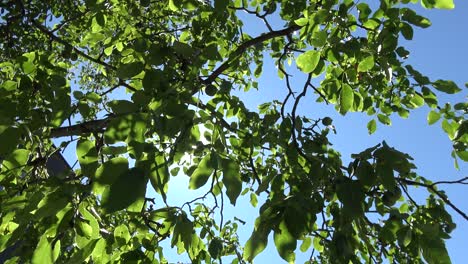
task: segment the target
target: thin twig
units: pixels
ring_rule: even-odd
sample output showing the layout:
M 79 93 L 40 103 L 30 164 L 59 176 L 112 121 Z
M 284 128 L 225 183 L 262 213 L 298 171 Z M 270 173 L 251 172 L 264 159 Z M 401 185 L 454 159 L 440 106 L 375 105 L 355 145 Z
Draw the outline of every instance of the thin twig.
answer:
M 468 215 L 461 210 L 456 206 L 443 194 L 440 191 L 436 190 L 435 186 L 432 184 L 426 184 L 406 179 L 402 178 L 397 178 L 397 180 L 398 180 L 405 183 L 406 184 L 416 186 L 421 186 L 426 188 L 430 190 L 434 193 L 440 198 L 448 205 L 466 220 L 468 221 Z

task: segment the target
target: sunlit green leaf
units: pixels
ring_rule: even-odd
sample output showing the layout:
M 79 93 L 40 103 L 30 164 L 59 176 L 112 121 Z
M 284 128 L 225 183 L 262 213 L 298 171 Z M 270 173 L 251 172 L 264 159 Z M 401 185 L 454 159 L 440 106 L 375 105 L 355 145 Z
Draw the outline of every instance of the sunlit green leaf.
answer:
M 429 112 L 429 113 L 427 117 L 428 124 L 431 125 L 435 123 L 439 120 L 441 116 L 440 113 L 433 111 Z
M 374 56 L 371 55 L 361 60 L 358 65 L 358 72 L 365 72 L 371 70 L 374 66 L 375 62 L 374 61 Z
M 310 247 L 312 244 L 312 239 L 309 237 L 305 237 L 300 247 L 301 252 L 307 252 L 307 251 Z
M 300 70 L 306 73 L 311 73 L 315 69 L 318 64 L 320 60 L 320 52 L 319 52 L 315 50 L 309 50 L 304 53 L 300 54 L 296 59 L 296 63 Z
M 369 134 L 373 134 L 376 130 L 377 128 L 377 124 L 375 120 L 376 119 L 372 119 L 372 120 L 368 122 L 367 126 L 368 132 Z
M 341 89 L 340 98 L 340 112 L 341 114 L 345 114 L 352 109 L 354 101 L 354 96 L 353 89 L 347 84 L 343 84 Z
M 274 236 L 274 240 L 277 250 L 281 257 L 289 263 L 294 263 L 295 259 L 295 255 L 294 250 L 295 250 L 297 245 L 297 241 L 288 230 L 284 221 L 280 223 L 280 224 L 277 231 L 275 231 Z
M 421 3 L 423 7 L 428 8 L 451 9 L 452 9 L 455 7 L 454 2 L 453 0 L 422 0 Z
M 52 248 L 48 238 L 46 234 L 45 234 L 43 235 L 42 235 L 36 248 L 34 251 L 31 261 L 34 264 L 44 264 L 53 263 Z
M 77 144 L 76 153 L 79 162 L 81 167 L 82 173 L 89 177 L 95 176 L 94 175 L 98 166 L 98 155 L 94 142 L 91 141 L 86 139 L 80 139 Z
M 391 119 L 386 115 L 382 114 L 378 114 L 377 116 L 379 121 L 383 124 L 387 125 L 391 125 Z

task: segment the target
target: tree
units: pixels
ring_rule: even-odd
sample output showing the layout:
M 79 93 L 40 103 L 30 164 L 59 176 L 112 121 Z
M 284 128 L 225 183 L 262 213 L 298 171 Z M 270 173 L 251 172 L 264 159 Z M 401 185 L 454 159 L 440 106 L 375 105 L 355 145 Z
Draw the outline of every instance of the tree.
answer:
M 193 262 L 221 263 L 221 258 L 238 263 L 251 262 L 266 246 L 270 233 L 281 258 L 294 263 L 296 249 L 316 252 L 310 262 L 352 263 L 388 261 L 402 263 L 409 262 L 450 263 L 444 241 L 455 227 L 447 206 L 468 221 L 468 216 L 451 202 L 438 185 L 444 183 L 466 184 L 466 179 L 433 182 L 417 174 L 411 157 L 383 142 L 352 156 L 349 164 L 345 164 L 339 152 L 333 149 L 327 135 L 335 130 L 331 117 L 299 116 L 300 103 L 308 95 L 319 103 L 333 104 L 342 116 L 351 111 L 364 112 L 374 117 L 368 124 L 369 133 L 374 133 L 378 121 L 389 126 L 393 112 L 406 118 L 413 109 L 426 105 L 430 107 L 429 124 L 442 120 L 442 127 L 452 141 L 454 159 L 468 161 L 467 104 L 463 102 L 452 105 L 438 103 L 439 93 L 454 94 L 462 90 L 449 80 L 432 80 L 405 62 L 409 52 L 399 44 L 400 37 L 411 41 L 414 27 L 430 27 L 430 21 L 416 13 L 409 4 L 417 0 L 382 0 L 374 4 L 349 0 L 314 1 L 142 0 L 29 1 L 11 0 L 1 2 L 0 29 L 4 37 L 0 43 L 0 217 L 0 251 L 11 250 L 9 263 L 23 262 L 44 263 L 97 263 L 118 262 L 165 263 L 162 241 L 168 240 L 181 253 L 185 252 Z M 286 93 L 284 98 L 260 105 L 257 110 L 247 109 L 237 91 L 262 88 L 256 84 L 264 63 L 275 63 Z M 241 219 L 223 219 L 224 203 L 235 205 L 239 195 L 266 197 L 247 243 L 241 244 L 236 233 Z M 169 204 L 166 194 L 171 185 L 171 175 L 186 175 L 191 178 L 185 192 L 202 188 L 206 194 L 181 205 Z M 49 158 L 75 143 L 79 167 L 58 174 L 46 169 Z M 263 22 L 267 29 L 263 34 L 251 36 L 243 32 L 239 12 L 245 12 Z M 421 0 L 425 8 L 453 8 L 453 0 Z M 305 80 L 300 88 L 292 85 L 291 68 L 285 63 L 295 63 Z M 427 202 L 419 205 L 411 196 L 412 185 L 427 189 Z M 156 198 L 147 195 L 147 184 L 157 193 Z M 271 21 L 285 26 L 278 30 Z M 203 203 L 210 198 L 213 204 Z

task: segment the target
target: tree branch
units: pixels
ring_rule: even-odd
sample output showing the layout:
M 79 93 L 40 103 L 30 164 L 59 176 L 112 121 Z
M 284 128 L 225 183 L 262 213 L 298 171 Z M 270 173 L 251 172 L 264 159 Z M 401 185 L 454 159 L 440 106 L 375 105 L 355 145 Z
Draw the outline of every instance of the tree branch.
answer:
M 297 25 L 293 25 L 289 27 L 281 30 L 279 30 L 270 32 L 249 40 L 241 44 L 230 56 L 230 58 L 223 63 L 216 69 L 212 73 L 208 78 L 203 81 L 204 84 L 210 84 L 222 73 L 229 68 L 232 61 L 234 59 L 239 55 L 243 53 L 247 49 L 255 45 L 274 38 L 282 36 L 286 36 L 297 30 L 299 30 L 301 27 Z
M 117 70 L 116 69 L 115 67 L 104 62 L 94 58 L 75 47 L 71 45 L 71 44 L 59 37 L 54 34 L 42 25 L 35 20 L 31 19 L 32 24 L 37 28 L 43 33 L 48 36 L 53 40 L 63 45 L 71 47 L 77 54 L 91 61 L 113 70 Z
M 434 183 L 430 185 L 433 186 L 440 184 L 461 184 L 468 185 L 468 177 L 465 177 L 458 180 L 452 181 L 442 181 L 434 182 Z
M 74 52 L 80 56 L 90 61 L 103 66 L 107 68 L 116 72 L 117 68 L 103 61 L 98 58 L 94 58 L 84 52 L 80 50 L 63 39 L 57 36 L 51 31 L 50 31 L 45 27 L 32 18 L 31 20 L 32 24 L 37 28 L 44 34 L 48 36 L 49 36 L 50 39 L 68 47 L 71 47 Z M 119 85 L 125 87 L 130 90 L 134 92 L 137 91 L 135 88 L 128 84 L 123 80 L 119 78 Z
M 114 115 L 111 115 L 106 118 L 83 122 L 83 123 L 67 126 L 55 128 L 51 129 L 50 138 L 55 138 L 69 136 L 73 136 L 93 133 L 98 132 L 104 132 L 107 126 L 111 120 L 118 116 Z M 229 123 L 224 119 L 220 117 L 215 114 L 215 110 L 211 109 L 204 104 L 200 102 L 190 103 L 192 105 L 200 109 L 207 111 L 213 115 L 222 127 L 232 132 L 237 132 L 239 131 L 231 127 Z M 131 112 L 126 114 L 132 114 Z
M 450 201 L 445 194 L 441 193 L 435 188 L 434 184 L 426 184 L 406 179 L 402 178 L 398 178 L 396 179 L 408 185 L 419 186 L 425 187 L 426 188 L 430 190 L 434 193 L 440 198 L 448 205 L 459 214 L 466 220 L 468 221 L 468 215 L 461 210 Z
M 75 135 L 79 135 L 92 133 L 99 132 L 103 132 L 113 117 L 107 117 L 107 118 L 89 121 L 74 125 L 64 127 L 54 128 L 51 130 L 50 137 L 55 138 Z

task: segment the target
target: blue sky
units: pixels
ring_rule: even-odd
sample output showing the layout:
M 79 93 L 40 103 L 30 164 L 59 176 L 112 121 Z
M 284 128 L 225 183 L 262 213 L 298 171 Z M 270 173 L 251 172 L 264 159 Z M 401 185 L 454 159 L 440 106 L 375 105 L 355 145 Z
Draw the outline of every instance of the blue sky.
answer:
M 369 137 L 367 130 L 366 123 L 373 118 L 361 113 L 349 113 L 345 116 L 338 115 L 332 106 L 314 103 L 315 99 L 310 93 L 300 106 L 301 114 L 315 118 L 331 116 L 337 129 L 337 134 L 330 137 L 335 149 L 341 152 L 344 162 L 349 161 L 350 154 L 359 152 L 384 140 L 390 145 L 401 151 L 408 153 L 413 157 L 419 174 L 433 180 L 454 180 L 468 175 L 468 164 L 460 162 L 460 170 L 455 170 L 451 155 L 451 143 L 446 135 L 442 130 L 439 122 L 431 126 L 427 125 L 426 117 L 429 110 L 427 107 L 413 111 L 408 119 L 402 119 L 396 115 L 392 119 L 392 126 L 384 126 L 379 123 L 377 132 Z M 433 79 L 443 78 L 455 81 L 461 88 L 468 79 L 468 54 L 466 50 L 468 39 L 468 1 L 458 0 L 454 10 L 425 10 L 417 5 L 413 5 L 422 14 L 429 18 L 433 24 L 430 28 L 423 30 L 416 30 L 412 41 L 404 44 L 411 53 L 409 61 L 413 66 Z M 249 92 L 245 97 L 247 106 L 253 110 L 261 103 L 274 98 L 283 98 L 285 90 L 283 83 L 276 75 L 276 70 L 272 64 L 265 63 L 264 74 L 259 81 L 259 90 Z M 468 226 L 465 221 L 449 208 L 458 227 L 452 234 L 453 238 L 446 243 L 453 263 L 464 263 L 466 247 L 468 243 Z M 228 207 L 224 217 L 236 216 L 248 222 L 247 226 L 240 227 L 241 241 L 246 241 L 252 230 L 252 224 L 258 212 L 258 208 L 251 208 L 248 197 L 239 200 L 237 208 Z M 186 195 L 188 178 L 183 176 L 177 176 L 172 179 L 169 196 L 173 204 L 180 205 L 194 194 Z M 468 205 L 465 194 L 467 190 L 466 186 L 444 186 L 452 201 L 464 212 L 468 212 Z M 271 240 L 268 248 L 256 258 L 255 263 L 279 263 L 281 260 Z M 442 99 L 457 102 L 466 101 L 467 93 L 465 88 L 461 93 L 453 97 L 443 96 Z M 249 20 L 245 27 L 250 31 L 257 32 L 263 28 L 259 21 Z M 296 263 L 302 263 L 309 258 L 310 252 L 304 254 L 298 254 Z M 169 261 L 186 261 L 187 257 L 181 257 L 170 254 Z M 77 159 L 72 152 L 66 156 L 71 165 Z M 300 84 L 302 79 L 298 72 L 296 83 Z M 421 202 L 424 196 L 417 195 Z

